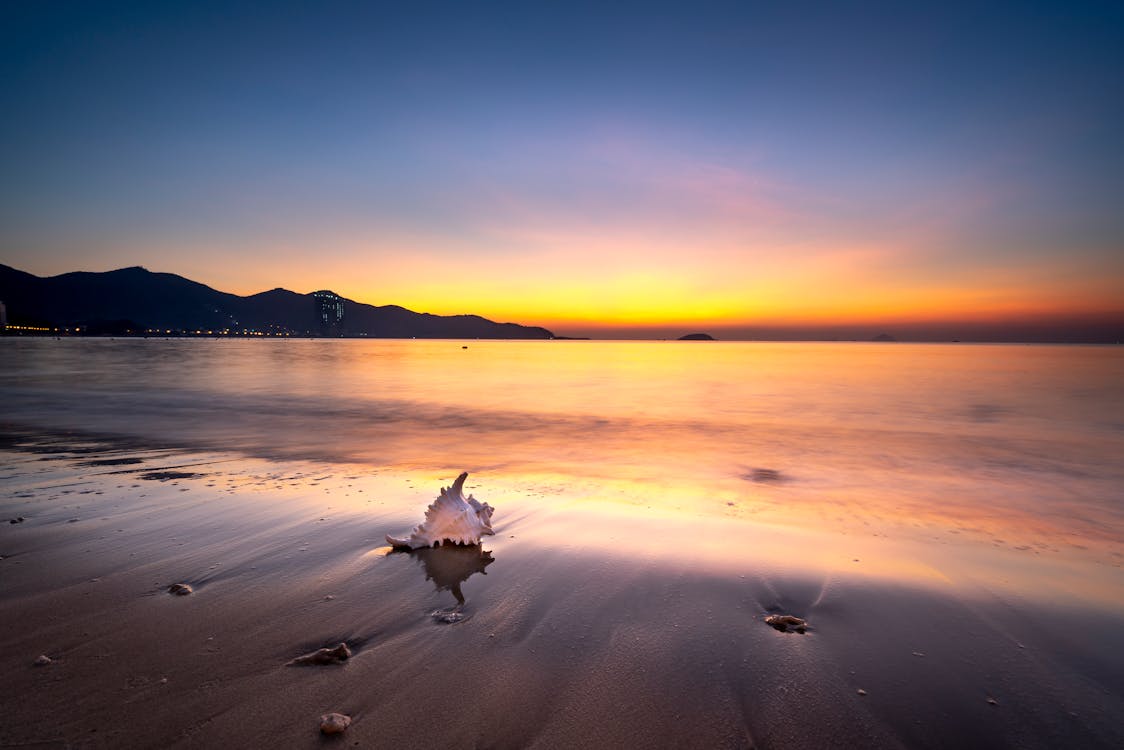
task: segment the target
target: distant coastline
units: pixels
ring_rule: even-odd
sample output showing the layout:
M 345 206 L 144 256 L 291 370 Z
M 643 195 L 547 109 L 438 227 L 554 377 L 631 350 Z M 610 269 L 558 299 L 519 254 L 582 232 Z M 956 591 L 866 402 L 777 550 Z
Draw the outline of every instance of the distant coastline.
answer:
M 851 323 L 842 320 L 786 325 L 710 321 L 706 332 L 681 334 L 685 327 L 673 323 L 627 327 L 598 322 L 570 323 L 562 334 L 540 326 L 494 321 L 479 315 L 437 315 L 416 312 L 398 305 L 371 305 L 342 297 L 327 289 L 305 294 L 278 288 L 245 297 L 227 293 L 174 274 L 152 272 L 138 266 L 100 273 L 74 272 L 44 278 L 0 264 L 0 335 L 65 336 L 300 338 L 408 338 L 489 339 L 751 341 L 780 342 L 1027 343 L 1120 344 L 1124 339 L 1124 311 L 1020 319 L 1003 322 L 967 319 L 916 323 L 889 320 Z
M 410 338 L 505 339 L 553 339 L 555 334 L 544 328 L 489 320 L 477 315 L 444 316 L 420 313 L 395 305 L 374 306 L 347 299 L 327 289 L 303 295 L 280 288 L 245 297 L 226 293 L 174 274 L 151 272 L 140 266 L 101 273 L 75 272 L 52 277 L 40 277 L 0 264 L 0 326 L 7 335 L 239 337 Z

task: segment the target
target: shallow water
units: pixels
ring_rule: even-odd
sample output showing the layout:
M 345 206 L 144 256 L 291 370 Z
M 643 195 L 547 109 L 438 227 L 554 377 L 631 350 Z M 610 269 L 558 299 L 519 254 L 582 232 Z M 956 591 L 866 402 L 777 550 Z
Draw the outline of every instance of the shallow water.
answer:
M 1079 580 L 1092 598 L 1118 601 L 1124 530 L 1124 348 L 1085 346 L 691 342 L 3 339 L 0 390 L 4 420 L 20 427 L 123 436 L 154 444 L 241 452 L 269 458 L 299 458 L 448 474 L 467 468 L 477 479 L 584 513 L 559 516 L 556 527 L 613 545 L 626 525 L 644 529 L 652 517 L 671 521 L 631 535 L 633 543 L 715 545 L 718 559 L 736 520 L 809 533 L 825 539 L 791 557 L 797 561 L 818 558 L 841 536 L 883 538 L 926 550 L 944 578 L 968 568 L 1005 584 L 1028 590 L 1057 572 L 1061 589 Z M 905 571 L 912 553 L 895 556 L 895 575 L 918 576 Z M 676 517 L 685 518 L 683 538 L 666 534 Z

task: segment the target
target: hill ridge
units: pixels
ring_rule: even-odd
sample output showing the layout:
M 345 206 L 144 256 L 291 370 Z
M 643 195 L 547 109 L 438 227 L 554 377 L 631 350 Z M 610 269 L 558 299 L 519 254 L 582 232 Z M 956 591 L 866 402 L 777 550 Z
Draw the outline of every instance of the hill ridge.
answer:
M 109 323 L 120 332 L 208 330 L 218 332 L 262 331 L 286 335 L 322 335 L 383 338 L 478 338 L 551 339 L 554 334 L 545 328 L 491 320 L 473 313 L 447 316 L 416 312 L 396 304 L 372 305 L 339 296 L 343 312 L 342 321 L 326 328 L 318 313 L 317 300 L 312 293 L 303 294 L 280 287 L 244 296 L 219 291 L 205 284 L 173 273 L 151 271 L 139 265 L 102 272 L 74 271 L 43 278 L 0 263 L 0 302 L 4 302 L 10 324 L 78 327 L 90 331 L 101 330 Z

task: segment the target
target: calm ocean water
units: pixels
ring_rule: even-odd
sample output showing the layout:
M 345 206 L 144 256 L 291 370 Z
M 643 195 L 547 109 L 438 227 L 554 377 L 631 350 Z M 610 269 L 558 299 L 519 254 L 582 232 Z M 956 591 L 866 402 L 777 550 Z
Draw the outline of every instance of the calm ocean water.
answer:
M 157 444 L 240 451 L 255 455 L 551 478 L 661 499 L 701 514 L 719 514 L 738 503 L 770 520 L 800 524 L 884 524 L 961 532 L 1012 544 L 1090 548 L 1119 559 L 1124 526 L 1124 347 L 833 343 L 267 340 L 68 340 L 0 339 L 0 420 L 18 427 L 126 436 Z

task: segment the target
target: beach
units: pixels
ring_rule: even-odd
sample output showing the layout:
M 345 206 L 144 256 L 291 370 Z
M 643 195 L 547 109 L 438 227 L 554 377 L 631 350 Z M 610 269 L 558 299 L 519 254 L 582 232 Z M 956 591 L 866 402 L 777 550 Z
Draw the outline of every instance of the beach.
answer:
M 616 460 L 620 439 L 606 440 L 606 461 L 587 470 L 547 470 L 546 451 L 534 461 L 489 464 L 473 457 L 498 439 L 469 423 L 456 445 L 381 462 L 345 449 L 336 461 L 279 439 L 275 456 L 256 449 L 257 440 L 227 441 L 233 417 L 206 441 L 188 430 L 166 429 L 164 441 L 141 429 L 120 429 L 128 414 L 92 430 L 89 410 L 64 430 L 65 411 L 41 408 L 52 398 L 38 383 L 38 408 L 10 410 L 2 425 L 0 521 L 0 659 L 5 677 L 0 745 L 19 747 L 314 747 L 326 743 L 366 747 L 1003 747 L 1120 747 L 1124 740 L 1124 579 L 1118 507 L 1088 488 L 1120 487 L 1102 454 L 1079 453 L 1102 473 L 1073 481 L 1054 508 L 981 502 L 1010 484 L 986 479 L 1015 448 L 993 441 L 983 463 L 913 494 L 901 480 L 883 496 L 852 497 L 848 482 L 817 476 L 810 459 L 758 458 L 721 477 L 705 472 L 701 454 L 677 464 Z M 465 490 L 495 507 L 494 532 L 481 546 L 393 552 L 383 537 L 408 531 L 461 470 L 470 471 Z M 292 660 L 343 642 L 352 654 L 344 662 L 294 667 Z M 974 483 L 980 492 L 923 513 L 925 495 Z M 320 715 L 346 713 L 354 722 L 339 738 L 320 736 Z M 805 619 L 807 632 L 779 632 L 764 621 L 772 613 Z M 32 400 L 26 385 L 9 376 L 3 385 L 10 403 Z M 104 384 L 65 376 L 86 402 Z M 237 415 L 243 436 L 266 434 L 245 415 Z M 1048 467 L 1077 465 L 1057 448 Z M 1080 435 L 1058 433 L 1053 444 L 1084 444 Z M 995 428 L 987 420 L 964 422 L 969 432 Z M 403 431 L 400 447 L 418 445 L 418 434 Z M 168 593 L 177 582 L 193 588 L 188 596 Z M 164 428 L 194 426 L 172 415 Z M 141 424 L 148 401 L 135 394 Z M 574 422 L 558 428 L 568 441 Z M 317 446 L 332 444 L 319 428 Z
M 3 667 L 8 680 L 2 736 L 6 745 L 135 747 L 184 746 L 316 746 L 319 714 L 337 710 L 355 718 L 345 738 L 362 746 L 557 747 L 645 744 L 668 747 L 895 746 L 1111 747 L 1119 743 L 1124 622 L 1116 611 L 1085 601 L 1030 602 L 960 585 L 909 586 L 863 571 L 863 556 L 853 560 L 850 574 L 815 563 L 817 539 L 783 534 L 784 557 L 759 559 L 751 548 L 768 530 L 686 523 L 670 518 L 647 529 L 617 525 L 613 549 L 581 539 L 580 528 L 596 516 L 575 507 L 561 517 L 514 498 L 497 499 L 497 534 L 479 550 L 431 549 L 436 559 L 389 551 L 380 534 L 409 528 L 444 479 L 413 474 L 373 475 L 357 467 L 272 463 L 238 457 L 28 439 L 5 452 L 5 514 L 26 519 L 4 528 Z M 355 653 L 342 665 L 286 667 L 293 658 L 342 641 Z M 763 622 L 772 611 L 797 614 L 810 624 L 808 633 L 778 632 Z M 461 586 L 466 620 L 444 625 L 431 614 L 457 605 L 449 586 Z M 182 581 L 195 588 L 190 596 L 172 596 L 166 589 Z M 877 557 L 877 545 L 859 542 L 851 548 Z M 673 554 L 653 548 L 683 535 Z M 40 653 L 53 662 L 33 666 Z

